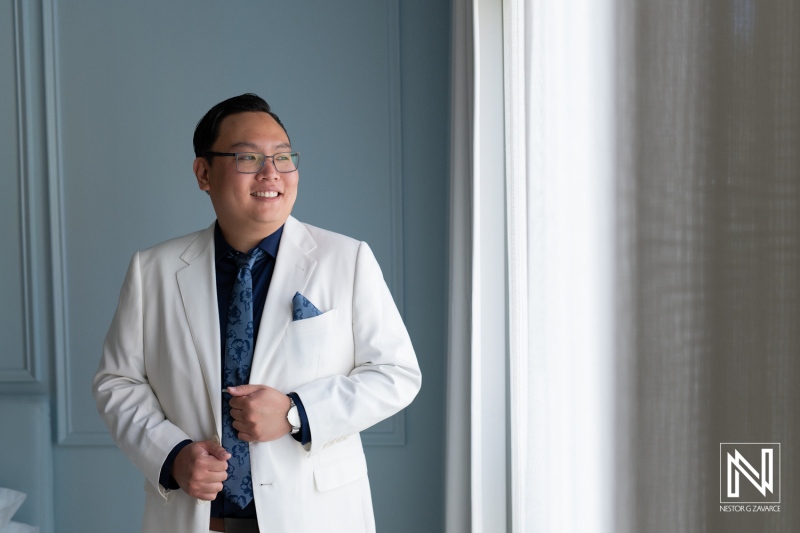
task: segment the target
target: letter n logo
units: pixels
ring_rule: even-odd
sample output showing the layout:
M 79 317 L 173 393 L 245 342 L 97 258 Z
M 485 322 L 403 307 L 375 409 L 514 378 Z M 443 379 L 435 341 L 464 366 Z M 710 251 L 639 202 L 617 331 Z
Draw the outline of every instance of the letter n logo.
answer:
M 720 443 L 720 503 L 780 503 L 780 443 Z

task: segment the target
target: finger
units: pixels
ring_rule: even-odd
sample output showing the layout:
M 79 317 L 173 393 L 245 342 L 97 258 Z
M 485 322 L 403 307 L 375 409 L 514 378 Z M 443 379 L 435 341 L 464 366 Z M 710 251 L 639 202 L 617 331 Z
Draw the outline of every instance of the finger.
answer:
M 223 472 L 227 470 L 228 460 L 232 456 L 228 453 L 226 458 L 218 458 L 214 456 L 209 456 L 205 462 L 203 463 L 202 467 L 209 472 Z
M 213 483 L 199 488 L 191 493 L 193 497 L 207 501 L 212 501 L 216 498 L 218 493 L 222 490 L 224 484 L 220 483 Z
M 203 479 L 196 480 L 189 484 L 189 487 L 192 492 L 199 493 L 204 493 L 217 492 L 222 489 L 222 485 L 225 480 L 221 478 L 228 477 L 222 473 L 207 473 L 203 477 Z
M 233 387 L 228 387 L 227 392 L 229 392 L 232 396 L 237 397 L 246 396 L 260 390 L 267 388 L 268 387 L 264 385 L 252 384 L 245 385 L 241 385 Z
M 221 483 L 225 481 L 228 477 L 227 470 L 227 464 L 225 462 L 226 468 L 222 470 L 211 470 L 209 469 L 204 477 L 203 483 L 213 484 L 217 483 Z
M 231 455 L 227 450 L 220 446 L 220 448 L 210 455 L 215 458 L 218 462 L 222 464 L 226 464 L 228 459 L 230 459 Z
M 232 410 L 234 409 L 241 410 L 245 405 L 247 401 L 245 398 L 235 397 L 234 397 L 229 400 L 229 405 L 231 406 Z
M 255 425 L 247 422 L 238 420 L 234 420 L 232 424 L 233 429 L 234 429 L 239 433 L 243 432 L 252 434 L 254 429 L 255 429 Z
M 215 440 L 209 441 L 205 441 L 205 449 L 208 454 L 219 459 L 228 459 L 222 456 L 228 453 L 222 445 L 218 442 L 218 438 L 213 439 Z
M 245 411 L 242 409 L 236 408 L 232 408 L 230 412 L 231 416 L 234 420 L 243 420 L 243 419 L 245 415 Z
M 200 492 L 206 492 L 211 490 L 210 487 L 223 482 L 227 479 L 227 470 L 219 471 L 214 471 L 206 470 L 201 476 L 190 483 L 189 486 Z
M 250 424 L 257 423 L 258 417 L 253 410 L 247 409 L 231 409 L 231 415 L 232 419 L 241 423 Z

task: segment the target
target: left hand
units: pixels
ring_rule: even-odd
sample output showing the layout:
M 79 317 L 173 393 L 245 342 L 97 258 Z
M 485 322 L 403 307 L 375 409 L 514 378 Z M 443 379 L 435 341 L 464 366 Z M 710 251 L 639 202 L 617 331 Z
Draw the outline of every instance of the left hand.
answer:
M 264 385 L 241 385 L 236 387 L 229 387 L 228 391 L 232 396 L 230 400 L 231 415 L 234 420 L 232 426 L 238 433 L 238 437 L 245 442 L 266 442 L 275 440 L 289 433 L 292 429 L 286 417 L 290 407 L 290 400 L 288 396 L 274 388 Z

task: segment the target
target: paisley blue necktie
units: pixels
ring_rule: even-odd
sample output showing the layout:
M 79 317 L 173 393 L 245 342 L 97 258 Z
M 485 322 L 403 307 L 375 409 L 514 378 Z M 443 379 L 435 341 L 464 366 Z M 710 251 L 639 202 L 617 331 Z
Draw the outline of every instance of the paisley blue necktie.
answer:
M 250 255 L 236 253 L 233 257 L 239 269 L 232 291 L 228 311 L 227 331 L 225 343 L 225 364 L 223 370 L 223 388 L 240 385 L 248 384 L 254 346 L 253 329 L 253 314 L 252 267 L 265 253 L 261 248 L 255 248 Z M 223 401 L 222 426 L 222 445 L 232 456 L 228 462 L 228 477 L 224 483 L 223 491 L 227 499 L 243 509 L 253 500 L 253 494 L 248 443 L 239 439 L 236 431 L 232 426 L 233 420 L 229 401 Z

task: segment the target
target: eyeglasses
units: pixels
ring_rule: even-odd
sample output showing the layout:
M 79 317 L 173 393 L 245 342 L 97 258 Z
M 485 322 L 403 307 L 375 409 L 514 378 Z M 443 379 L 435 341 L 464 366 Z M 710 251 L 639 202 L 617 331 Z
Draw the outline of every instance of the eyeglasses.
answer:
M 250 152 L 226 153 L 207 151 L 202 155 L 207 156 L 228 156 L 235 157 L 236 163 L 237 171 L 241 173 L 258 173 L 263 167 L 267 159 L 271 160 L 273 165 L 278 172 L 285 173 L 296 171 L 299 163 L 299 152 L 283 152 L 268 156 L 260 153 Z

